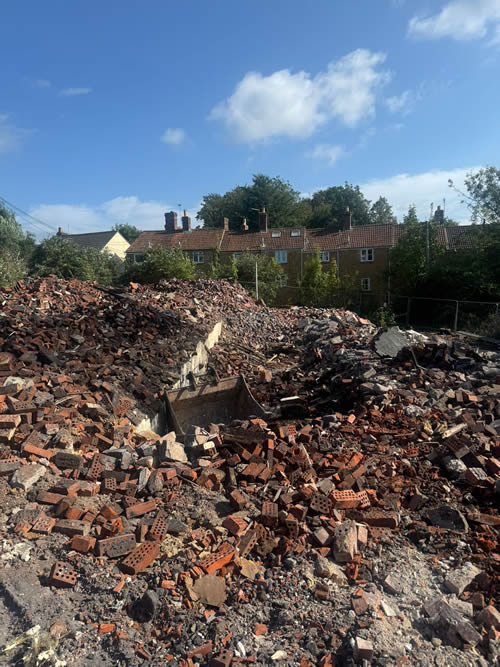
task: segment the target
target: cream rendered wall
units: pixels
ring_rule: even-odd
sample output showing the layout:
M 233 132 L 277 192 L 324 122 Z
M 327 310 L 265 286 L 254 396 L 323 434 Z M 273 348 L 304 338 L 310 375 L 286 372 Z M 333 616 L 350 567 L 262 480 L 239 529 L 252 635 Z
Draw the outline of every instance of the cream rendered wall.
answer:
M 126 239 L 117 231 L 116 233 L 106 245 L 103 250 L 110 252 L 109 253 L 117 255 L 121 260 L 124 260 L 126 255 L 125 254 L 127 250 L 130 245 Z

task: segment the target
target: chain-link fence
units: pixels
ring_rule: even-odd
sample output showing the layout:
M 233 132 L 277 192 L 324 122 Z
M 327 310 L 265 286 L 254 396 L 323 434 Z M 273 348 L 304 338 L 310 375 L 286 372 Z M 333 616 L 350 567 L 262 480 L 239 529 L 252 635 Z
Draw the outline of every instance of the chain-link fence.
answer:
M 425 297 L 413 297 L 403 296 L 395 299 L 393 303 L 393 309 L 399 324 L 416 327 L 437 329 L 444 328 L 455 331 L 460 330 L 500 339 L 500 302 L 466 301 Z

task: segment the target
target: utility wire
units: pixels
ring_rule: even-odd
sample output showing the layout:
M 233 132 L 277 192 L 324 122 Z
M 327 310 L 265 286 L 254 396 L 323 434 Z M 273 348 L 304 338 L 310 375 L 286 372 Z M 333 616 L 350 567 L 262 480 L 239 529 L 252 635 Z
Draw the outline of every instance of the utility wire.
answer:
M 31 225 L 41 226 L 47 229 L 52 232 L 57 232 L 57 229 L 51 225 L 33 216 L 14 204 L 10 202 L 2 196 L 0 194 L 0 202 L 11 209 L 15 211 L 29 220 Z

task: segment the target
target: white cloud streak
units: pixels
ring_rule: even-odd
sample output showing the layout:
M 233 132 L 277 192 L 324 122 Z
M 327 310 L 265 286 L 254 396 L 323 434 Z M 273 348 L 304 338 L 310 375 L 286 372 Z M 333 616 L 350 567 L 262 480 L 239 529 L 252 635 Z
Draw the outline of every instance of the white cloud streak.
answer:
M 412 175 L 403 173 L 382 179 L 373 179 L 364 184 L 360 185 L 360 189 L 369 200 L 374 201 L 380 196 L 385 196 L 393 207 L 395 213 L 401 221 L 408 210 L 409 205 L 415 204 L 420 219 L 426 219 L 429 215 L 431 202 L 435 207 L 443 204 L 443 198 L 446 199 L 446 215 L 461 222 L 467 222 L 470 218 L 467 207 L 461 203 L 461 197 L 447 186 L 450 178 L 459 190 L 464 190 L 464 178 L 469 171 L 477 171 L 480 167 L 474 166 L 466 168 L 458 168 L 450 170 L 436 170 Z
M 387 107 L 391 113 L 408 113 L 413 106 L 414 100 L 414 96 L 411 90 L 407 90 L 399 95 L 393 96 L 386 99 L 385 103 Z
M 161 137 L 161 141 L 166 144 L 176 146 L 181 145 L 185 141 L 186 137 L 185 131 L 180 128 L 168 128 Z
M 326 162 L 330 166 L 334 166 L 339 159 L 344 155 L 344 151 L 343 147 L 339 145 L 317 144 L 312 151 L 306 153 L 306 157 Z
M 295 73 L 285 69 L 266 76 L 258 72 L 248 72 L 237 85 L 232 95 L 214 107 L 210 115 L 211 119 L 223 122 L 232 137 L 238 142 L 249 143 L 264 141 L 274 137 L 307 138 L 328 122 L 336 120 L 348 127 L 355 127 L 364 119 L 374 115 L 377 90 L 390 80 L 390 74 L 379 69 L 387 57 L 382 53 L 377 53 L 364 49 L 357 49 L 335 62 L 329 64 L 326 71 L 313 76 L 303 71 Z
M 50 81 L 46 79 L 41 78 L 33 81 L 33 83 L 34 87 L 39 88 L 50 88 L 52 84 L 51 83 Z
M 8 114 L 0 115 L 0 154 L 14 152 L 20 149 L 25 138 L 33 132 L 31 130 L 20 128 L 10 122 Z
M 491 43 L 495 42 L 499 34 L 500 20 L 500 0 L 451 0 L 437 13 L 429 15 L 415 16 L 409 21 L 408 34 L 413 37 L 424 39 L 438 39 L 446 37 L 461 41 L 485 38 L 491 29 L 496 32 L 497 37 L 493 37 Z
M 81 96 L 90 94 L 92 91 L 92 89 L 88 87 L 71 87 L 60 90 L 60 96 L 70 97 L 75 96 Z
M 164 229 L 164 213 L 171 210 L 178 211 L 178 207 L 161 201 L 141 201 L 137 196 L 119 196 L 95 206 L 91 206 L 84 204 L 71 205 L 65 204 L 41 204 L 30 209 L 30 214 L 55 228 L 62 227 L 66 233 L 81 233 L 110 230 L 115 224 L 126 223 L 136 226 L 140 229 L 159 230 Z M 192 219 L 192 226 L 195 222 L 196 209 L 187 210 Z

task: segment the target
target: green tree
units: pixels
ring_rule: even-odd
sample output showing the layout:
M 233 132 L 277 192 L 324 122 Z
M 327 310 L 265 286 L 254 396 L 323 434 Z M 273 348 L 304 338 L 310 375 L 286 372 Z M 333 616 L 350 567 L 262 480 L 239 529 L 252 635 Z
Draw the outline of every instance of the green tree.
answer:
M 138 238 L 141 232 L 138 228 L 132 225 L 123 223 L 113 225 L 113 230 L 121 233 L 124 238 L 131 244 Z
M 471 172 L 467 175 L 464 181 L 467 193 L 464 193 L 457 189 L 451 179 L 448 182 L 450 187 L 463 196 L 462 203 L 466 203 L 470 210 L 473 222 L 488 223 L 500 223 L 500 169 L 492 166 L 489 166 L 479 170 L 475 173 Z
M 251 185 L 238 186 L 222 195 L 214 193 L 205 196 L 200 209 L 197 214 L 197 219 L 202 220 L 205 227 L 221 227 L 223 217 L 229 218 L 231 229 L 235 230 L 240 228 L 242 219 L 247 218 L 250 232 L 258 230 L 258 211 L 265 208 L 269 216 L 269 224 L 273 227 L 293 227 L 305 225 L 310 215 L 310 207 L 307 202 L 301 199 L 299 192 L 293 189 L 289 183 L 278 177 L 273 178 L 262 174 L 254 174 Z
M 438 225 L 433 221 L 426 223 L 420 223 L 417 216 L 415 206 L 411 205 L 404 219 L 403 233 L 396 247 L 391 251 L 390 262 L 390 272 L 392 289 L 395 293 L 404 294 L 412 294 L 432 271 L 444 252 L 444 247 L 437 240 L 437 233 Z M 429 230 L 429 266 L 427 262 L 427 226 Z
M 127 282 L 134 281 L 151 284 L 159 282 L 161 280 L 168 280 L 173 278 L 186 279 L 195 279 L 195 265 L 188 256 L 179 248 L 169 248 L 162 246 L 156 246 L 146 252 L 144 256 L 144 261 L 140 264 L 129 264 L 122 280 Z
M 257 265 L 259 292 L 259 298 L 262 298 L 269 306 L 274 302 L 280 283 L 283 272 L 281 268 L 270 254 L 263 254 L 243 253 L 237 260 L 238 281 L 252 294 L 256 296 L 255 285 L 256 263 Z
M 337 267 L 335 261 L 331 262 L 325 270 L 322 263 L 320 251 L 316 250 L 314 254 L 306 259 L 304 269 L 304 275 L 301 283 L 300 292 L 300 300 L 302 305 L 314 307 L 330 307 L 335 304 L 339 282 L 337 275 Z
M 118 280 L 122 267 L 122 262 L 114 255 L 91 248 L 82 247 L 63 237 L 54 236 L 45 240 L 36 247 L 30 259 L 31 273 L 41 276 L 55 275 L 64 279 L 77 279 L 87 281 L 96 281 L 103 284 L 113 284 Z
M 369 213 L 371 224 L 397 224 L 397 220 L 394 214 L 391 206 L 386 198 L 381 195 L 378 200 L 377 200 L 371 205 Z
M 328 219 L 324 214 L 325 209 L 323 207 L 323 220 L 328 223 L 320 226 L 335 225 L 340 228 L 347 206 L 352 213 L 352 225 L 357 226 L 370 224 L 370 202 L 366 199 L 357 185 L 355 186 L 346 182 L 343 186 L 335 186 L 315 192 L 311 198 L 312 210 L 312 219 L 314 219 L 314 214 L 315 210 L 318 206 L 326 204 L 330 206 L 330 215 Z
M 27 274 L 27 263 L 35 245 L 35 238 L 30 234 L 24 232 L 13 213 L 0 204 L 0 285 L 9 286 L 21 279 Z
M 210 268 L 209 277 L 216 280 L 223 279 L 229 280 L 238 278 L 238 272 L 236 263 L 234 258 L 232 255 L 229 262 L 220 262 L 220 252 L 217 248 L 214 255 L 214 260 Z

